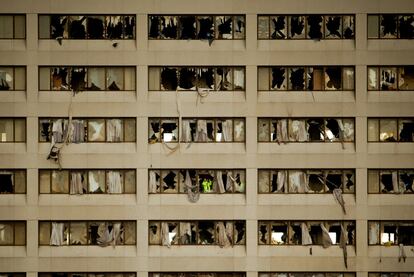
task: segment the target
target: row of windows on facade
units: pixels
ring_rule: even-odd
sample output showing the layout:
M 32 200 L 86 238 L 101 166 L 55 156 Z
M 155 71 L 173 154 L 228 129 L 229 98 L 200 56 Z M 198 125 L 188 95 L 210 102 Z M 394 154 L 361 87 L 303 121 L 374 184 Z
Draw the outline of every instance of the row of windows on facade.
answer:
M 60 170 L 48 169 L 39 169 L 39 194 L 136 194 L 136 169 L 64 169 Z M 276 194 L 285 193 L 295 194 L 308 193 L 312 194 L 331 193 L 336 189 L 340 189 L 344 194 L 355 194 L 355 169 L 258 169 L 257 190 L 259 194 L 272 193 Z M 199 192 L 208 194 L 241 193 L 246 193 L 246 169 L 148 169 L 148 194 L 187 194 L 189 187 L 197 187 Z M 367 179 L 368 193 L 382 193 L 386 194 L 393 193 L 414 193 L 414 169 L 368 169 Z M 25 169 L 1 169 L 0 174 L 0 193 L 5 194 L 11 193 L 22 194 L 26 193 L 27 179 Z
M 353 91 L 355 87 L 355 66 L 258 66 L 258 91 Z M 136 91 L 136 68 L 118 66 L 114 67 L 94 66 L 39 66 L 39 91 L 64 91 L 71 90 L 76 92 L 81 91 Z M 149 66 L 148 71 L 148 91 L 180 91 L 201 89 L 211 91 L 245 91 L 245 66 L 171 66 L 165 67 Z M 367 91 L 383 91 L 414 90 L 414 66 L 367 66 Z M 22 66 L 0 66 L 0 90 L 22 91 L 26 89 L 26 68 Z
M 217 245 L 221 247 L 240 245 L 246 245 L 246 222 L 242 220 L 180 220 L 157 221 L 149 220 L 148 225 L 148 245 L 161 245 L 169 247 L 173 245 Z M 326 248 L 332 245 L 355 245 L 356 233 L 355 221 L 317 220 L 258 220 L 258 245 L 320 245 Z M 109 221 L 91 220 L 93 221 L 39 221 L 39 246 L 96 245 L 102 246 L 129 245 L 136 245 L 136 221 L 123 221 L 119 220 Z M 369 220 L 368 225 L 368 245 L 414 245 L 414 221 L 373 221 Z M 26 245 L 26 221 L 0 221 L 0 245 Z
M 261 40 L 308 39 L 312 40 L 331 39 L 355 39 L 355 15 L 345 15 L 331 14 L 327 15 L 315 14 L 302 15 L 298 14 L 290 15 L 281 14 L 277 15 L 257 15 L 257 38 Z M 193 40 L 209 40 L 222 39 L 229 40 L 245 39 L 246 15 L 148 15 L 148 39 Z M 135 39 L 136 33 L 136 15 L 62 15 L 57 15 L 39 15 L 39 39 L 46 39 Z M 410 14 L 367 14 L 367 38 L 372 39 L 414 39 L 414 16 Z M 24 39 L 26 35 L 26 15 L 0 15 L 0 22 L 3 27 L 0 32 L 0 38 L 7 38 Z
M 243 272 L 187 272 L 183 271 L 181 272 L 148 272 L 148 277 L 245 277 L 247 273 Z M 258 277 L 355 277 L 357 273 L 353 272 L 282 272 L 259 272 Z M 78 273 L 70 272 L 39 272 L 37 277 L 135 277 L 137 273 L 131 272 L 112 272 L 108 273 L 104 272 L 76 272 Z M 414 277 L 414 273 L 406 272 L 369 272 L 368 277 Z M 5 277 L 26 277 L 26 273 L 0 273 L 0 276 Z
M 245 142 L 246 137 L 245 128 L 245 118 L 210 118 L 203 118 L 152 118 L 148 118 L 148 140 L 150 144 L 160 142 L 189 142 L 210 143 Z M 355 118 L 331 118 L 313 117 L 311 118 L 258 118 L 257 137 L 258 142 L 292 143 L 297 142 L 353 142 L 355 138 Z M 136 118 L 74 118 L 70 120 L 66 118 L 39 118 L 39 142 L 63 143 L 106 142 L 120 143 L 125 142 L 136 142 Z M 367 124 L 368 142 L 414 142 L 414 118 L 367 118 Z M 26 142 L 26 118 L 0 118 L 0 142 Z

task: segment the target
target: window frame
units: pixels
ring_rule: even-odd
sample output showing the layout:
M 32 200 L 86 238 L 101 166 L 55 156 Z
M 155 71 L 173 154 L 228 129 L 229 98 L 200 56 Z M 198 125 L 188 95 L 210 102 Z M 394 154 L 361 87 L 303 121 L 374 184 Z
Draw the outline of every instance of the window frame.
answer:
M 400 141 L 400 133 L 402 129 L 400 129 L 400 122 L 406 120 L 410 120 L 414 122 L 414 117 L 367 117 L 367 143 L 414 143 L 414 138 L 413 141 Z M 380 140 L 381 128 L 381 120 L 396 120 L 397 128 L 396 141 L 382 141 Z M 373 141 L 369 141 L 369 131 L 368 124 L 369 126 L 369 121 L 371 121 L 376 120 L 377 123 L 378 121 L 378 127 L 377 140 Z
M 26 66 L 22 65 L 11 65 L 9 66 L 5 65 L 1 65 L 0 68 L 12 68 L 13 70 L 13 88 L 11 88 L 7 90 L 0 90 L 0 94 L 4 92 L 16 91 L 27 91 L 27 70 Z M 15 79 L 16 74 L 16 70 L 17 68 L 25 70 L 24 71 L 24 78 L 25 84 L 24 82 L 24 87 L 22 90 L 20 89 L 16 89 L 16 77 Z
M 0 196 L 3 195 L 17 194 L 18 195 L 26 195 L 27 193 L 27 169 L 24 168 L 20 169 L 15 168 L 11 169 L 0 168 L 0 173 L 9 172 L 13 173 L 12 174 L 13 190 L 15 190 L 11 193 L 0 193 Z M 16 172 L 23 172 L 24 174 L 24 192 L 17 192 L 15 191 L 16 183 Z
M 390 40 L 397 39 L 402 40 L 400 39 L 410 40 L 414 39 L 414 37 L 412 38 L 400 38 L 400 23 L 399 21 L 400 17 L 405 16 L 414 16 L 414 14 L 406 13 L 367 13 L 367 22 L 366 26 L 367 38 L 369 40 L 379 40 L 377 39 L 384 40 Z M 396 37 L 394 38 L 381 37 L 381 16 L 383 16 L 384 15 L 392 15 L 397 17 L 396 22 Z M 368 17 L 371 16 L 376 16 L 378 20 L 378 26 L 377 35 L 375 38 L 371 37 L 371 38 L 368 36 L 369 32 Z
M 27 244 L 27 222 L 23 220 L 2 220 L 1 222 L 0 220 L 0 224 L 12 224 L 13 226 L 13 243 L 11 244 L 0 244 L 0 247 L 5 246 L 26 246 Z M 24 225 L 25 232 L 24 239 L 24 243 L 22 244 L 16 244 L 16 224 L 19 223 L 23 223 Z
M 25 117 L 0 117 L 0 120 L 12 120 L 13 122 L 13 140 L 11 141 L 5 141 L 3 142 L 0 138 L 0 145 L 4 143 L 26 143 L 27 141 L 27 118 Z M 16 120 L 24 120 L 24 128 L 25 136 L 23 141 L 16 141 Z
M 411 224 L 412 229 L 414 230 L 414 220 L 367 220 L 367 243 L 368 247 L 371 246 L 386 246 L 384 247 L 393 246 L 398 246 L 400 243 L 399 238 L 400 238 L 399 234 L 399 230 L 400 224 Z M 395 243 L 388 245 L 386 243 L 382 243 L 381 240 L 381 236 L 383 228 L 383 223 L 391 223 L 395 224 L 396 228 L 396 230 Z M 371 244 L 370 241 L 370 228 L 369 230 L 370 223 L 375 223 L 379 224 L 379 229 L 378 233 L 377 242 L 376 244 Z M 414 244 L 410 244 L 408 245 L 404 245 L 407 246 L 413 246 Z
M 16 40 L 26 40 L 27 38 L 27 27 L 26 29 L 27 22 L 27 18 L 26 14 L 22 13 L 17 13 L 10 14 L 6 13 L 2 13 L 0 16 L 11 16 L 13 17 L 12 28 L 12 38 L 5 38 L 0 36 L 0 41 L 3 40 L 11 40 L 9 39 Z M 16 17 L 19 16 L 23 16 L 24 18 L 24 37 L 22 38 L 16 38 Z

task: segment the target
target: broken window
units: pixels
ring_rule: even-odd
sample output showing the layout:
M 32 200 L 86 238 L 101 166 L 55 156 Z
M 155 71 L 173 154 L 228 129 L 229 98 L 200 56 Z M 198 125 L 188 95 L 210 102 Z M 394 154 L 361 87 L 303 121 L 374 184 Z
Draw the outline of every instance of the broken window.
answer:
M 38 275 L 40 277 L 136 277 L 136 273 L 132 272 L 90 272 L 86 273 L 60 272 L 55 272 L 51 273 L 39 272 Z M 25 277 L 23 276 L 9 276 L 12 277 Z
M 368 169 L 368 193 L 397 193 L 395 194 L 403 193 L 414 193 L 414 171 L 407 169 L 391 170 L 393 169 L 385 170 L 387 169 L 379 170 L 374 170 Z
M 306 17 L 307 29 L 307 38 L 314 39 L 318 40 L 322 38 L 323 34 L 322 33 L 323 20 L 323 16 L 319 15 L 310 15 Z
M 305 16 L 299 16 L 293 15 L 295 16 L 290 16 L 288 17 L 289 21 L 289 27 L 290 25 L 289 34 L 289 38 L 294 39 L 301 39 L 305 38 Z
M 167 15 L 148 15 L 148 22 L 149 27 L 148 32 L 148 37 L 151 39 L 164 39 L 187 40 L 191 40 L 195 39 L 211 41 L 215 39 L 245 39 L 245 15 L 181 15 L 177 16 Z
M 275 90 L 302 91 L 305 90 L 309 91 L 332 90 L 354 90 L 354 67 L 332 66 L 327 67 L 317 66 L 311 67 L 258 67 L 258 91 Z
M 377 245 L 379 244 L 387 246 L 394 245 L 414 245 L 414 223 L 411 221 L 400 221 L 402 222 L 394 221 L 369 221 L 368 223 L 369 245 Z
M 19 246 L 26 245 L 26 222 L 24 221 L 0 221 L 0 246 Z
M 52 141 L 56 143 L 71 142 L 71 143 L 92 142 L 134 142 L 136 139 L 135 132 L 136 121 L 134 118 L 98 119 L 89 118 L 87 119 L 73 118 L 70 125 L 68 119 L 51 119 L 39 118 L 39 142 L 48 142 Z M 67 136 L 68 131 L 72 136 Z
M 185 277 L 246 277 L 246 273 L 242 272 L 183 272 L 185 273 L 179 272 L 149 272 L 149 277 L 176 277 L 180 276 Z
M 43 15 L 39 15 L 39 38 L 42 39 L 119 39 L 135 39 L 136 20 L 135 15 Z
M 259 169 L 258 174 L 258 193 L 279 193 L 283 192 L 288 193 L 332 193 L 334 189 L 341 189 L 342 193 L 355 193 L 355 170 L 331 169 L 324 169 L 319 170 L 315 169 L 309 170 L 296 170 L 274 169 Z
M 182 134 L 181 141 L 186 142 L 244 142 L 245 140 L 244 119 L 226 119 L 222 118 L 218 119 L 213 118 L 211 119 L 188 119 L 186 118 L 182 120 L 183 127 L 182 128 Z
M 26 37 L 26 16 L 24 15 L 0 15 L 0 39 L 25 39 Z
M 135 91 L 136 76 L 135 75 L 136 67 L 43 67 L 39 67 L 39 90 L 73 90 L 74 92 L 85 91 Z
M 169 247 L 173 245 L 218 245 L 221 247 L 225 247 L 235 245 L 245 245 L 245 221 L 221 221 L 205 220 L 201 221 L 176 221 L 172 222 L 160 221 L 149 221 L 149 245 L 161 245 Z
M 414 90 L 414 66 L 387 67 L 369 66 L 368 69 L 368 90 L 380 90 L 384 91 L 397 90 Z
M 136 222 L 132 221 L 71 221 L 61 222 L 39 221 L 39 245 L 63 246 L 64 245 L 98 245 L 103 247 L 111 245 L 136 245 Z
M 409 118 L 398 118 L 400 119 L 392 118 L 381 118 L 383 119 L 368 118 L 368 142 L 398 142 L 414 142 L 414 120 Z
M 222 170 L 214 169 L 187 169 L 185 170 L 150 170 L 148 182 L 149 186 L 148 193 L 178 193 L 187 194 L 189 189 L 186 184 L 187 172 L 192 184 L 197 184 L 199 193 L 245 193 L 245 170 L 220 169 Z M 160 179 L 162 186 L 163 190 L 160 190 Z
M 13 66 L 11 67 L 1 66 L 0 69 L 0 91 L 14 91 L 25 90 L 26 88 L 26 68 L 24 67 L 17 67 Z
M 22 118 L 0 118 L 0 143 L 9 142 L 25 142 L 26 140 L 26 119 Z
M 258 15 L 258 39 L 311 39 L 315 40 L 326 39 L 354 39 L 355 35 L 355 15 L 321 15 L 314 14 L 310 15 Z
M 0 170 L 0 194 L 21 194 L 26 193 L 26 170 L 8 169 L 6 170 Z
M 149 119 L 149 141 L 150 143 L 159 142 L 177 142 L 178 140 L 178 120 L 176 119 L 169 119 L 151 118 L 153 119 Z
M 258 221 L 258 232 L 259 244 L 270 245 L 321 245 L 326 248 L 332 245 L 340 245 L 340 236 L 346 236 L 346 245 L 355 245 L 355 222 L 349 221 L 268 221 Z M 347 233 L 342 235 L 343 230 Z M 341 226 L 345 226 L 342 230 Z
M 414 37 L 414 28 L 412 23 L 414 22 L 414 18 L 412 14 L 368 14 L 368 39 L 397 39 L 395 38 L 403 39 L 410 39 Z
M 59 194 L 61 193 L 82 195 L 80 194 L 105 193 L 122 193 L 126 194 L 131 193 L 135 193 L 135 170 L 79 170 L 67 169 L 58 171 L 41 169 L 39 172 L 39 194 Z
M 149 67 L 148 75 L 149 83 L 149 90 L 164 90 L 168 91 L 183 90 L 195 90 L 199 88 L 210 90 L 219 90 L 223 91 L 234 90 L 245 90 L 245 67 L 161 67 Z

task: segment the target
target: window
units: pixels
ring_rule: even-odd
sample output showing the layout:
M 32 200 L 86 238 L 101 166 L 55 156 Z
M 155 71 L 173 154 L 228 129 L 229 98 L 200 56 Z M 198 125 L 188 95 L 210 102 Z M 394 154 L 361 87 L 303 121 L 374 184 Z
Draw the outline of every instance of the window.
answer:
M 354 39 L 355 35 L 355 15 L 318 15 L 314 14 L 312 15 L 258 15 L 257 21 L 258 28 L 257 32 L 259 41 L 260 40 L 301 39 L 317 40 L 326 39 Z
M 26 192 L 26 170 L 12 169 L 0 169 L 0 194 L 25 194 Z
M 26 277 L 26 273 L 8 273 L 0 272 L 0 276 L 5 277 Z
M 368 142 L 414 142 L 414 119 L 410 118 L 368 118 Z
M 403 244 L 404 245 L 414 245 L 414 221 L 368 221 L 368 237 L 369 245 L 384 245 L 386 246 Z
M 49 67 L 41 66 L 39 69 L 39 91 L 66 91 L 71 90 L 76 92 L 81 91 L 136 91 L 136 67 L 120 67 L 122 66 L 111 67 L 59 66 Z
M 245 221 L 226 221 L 201 220 L 197 221 L 149 221 L 149 245 L 161 245 L 165 246 L 178 245 L 217 245 L 224 247 L 238 245 L 245 245 L 246 238 L 246 225 Z
M 115 277 L 113 276 L 120 277 L 135 277 L 138 275 L 134 272 L 87 272 L 89 273 L 83 272 L 70 273 L 68 272 L 48 272 L 50 273 L 43 272 L 39 272 L 37 276 L 40 277 L 97 277 L 95 276 L 104 277 Z
M 26 140 L 26 119 L 24 118 L 0 118 L 0 143 L 3 142 L 25 142 Z
M 382 193 L 386 194 L 393 193 L 414 193 L 414 169 L 368 169 L 368 193 Z
M 383 67 L 377 66 L 367 66 L 368 80 L 368 91 L 395 91 L 399 90 L 403 91 L 408 90 L 414 90 L 414 66 L 387 66 Z
M 1 14 L 0 17 L 0 39 L 25 39 L 26 37 L 26 16 L 24 15 L 9 15 Z
M 149 272 L 148 275 L 150 277 L 245 277 L 247 273 L 241 272 L 191 272 Z
M 321 245 L 325 247 L 333 245 L 339 245 L 342 239 L 348 245 L 355 245 L 355 221 L 258 221 L 258 233 L 259 245 Z
M 26 89 L 26 68 L 22 66 L 0 66 L 0 91 L 22 91 Z
M 182 132 L 180 140 L 182 142 L 245 142 L 245 118 L 182 118 Z M 149 118 L 149 143 L 162 142 L 178 142 L 179 137 L 178 132 L 178 119 L 158 118 Z
M 39 172 L 39 193 L 42 194 L 134 194 L 136 190 L 136 171 L 131 169 L 112 169 L 108 170 L 102 169 L 75 169 L 51 170 L 41 169 Z
M 0 246 L 21 246 L 26 245 L 26 222 L 24 221 L 0 221 Z
M 265 67 L 258 67 L 258 90 L 261 91 L 338 91 L 353 91 L 355 82 L 354 73 L 354 67 L 348 66 L 317 66 L 307 67 L 301 66 L 289 67 L 283 66 Z
M 70 125 L 68 119 L 64 118 L 55 118 L 51 119 L 43 118 L 39 118 L 39 142 L 48 142 L 59 143 L 70 142 L 74 143 L 93 142 L 110 142 L 114 143 L 127 142 L 136 142 L 136 118 L 73 118 Z M 68 133 L 72 136 L 67 135 Z
M 334 189 L 340 189 L 344 193 L 355 193 L 355 171 L 350 169 L 271 169 L 258 169 L 258 193 L 266 194 L 267 193 L 332 193 Z
M 292 273 L 284 272 L 259 272 L 258 276 L 261 277 L 311 277 L 309 276 L 316 277 L 355 277 L 356 275 L 355 273 L 349 272 L 297 272 L 290 272 Z
M 298 142 L 354 142 L 354 118 L 318 118 L 258 118 L 258 142 L 275 142 L 279 143 Z
M 166 67 L 162 67 L 150 66 L 148 70 L 149 74 L 149 91 L 166 91 L 187 90 L 194 91 L 198 89 L 221 91 L 245 91 L 245 67 L 238 66 L 238 67 L 219 66 L 211 67 L 191 67 L 187 66 L 183 67 L 172 66 Z
M 39 245 L 63 246 L 70 245 L 100 245 L 98 246 L 132 245 L 136 244 L 136 221 L 52 221 L 39 221 Z
M 136 19 L 135 15 L 100 15 L 96 14 L 92 15 L 63 15 L 56 14 L 52 15 L 39 15 L 39 38 L 42 39 L 121 39 L 135 39 Z
M 148 179 L 149 188 L 148 190 L 150 194 L 160 193 L 167 194 L 175 194 L 179 193 L 183 194 L 187 193 L 189 189 L 198 191 L 201 193 L 245 193 L 246 179 L 245 174 L 245 170 L 237 169 L 150 169 Z
M 408 272 L 402 273 L 392 272 L 394 273 L 388 272 L 387 273 L 381 272 L 370 272 L 369 274 L 368 272 L 368 277 L 414 277 L 414 273 L 413 272 L 409 273 Z
M 148 39 L 161 40 L 167 39 L 174 40 L 208 40 L 210 41 L 215 39 L 222 40 L 241 40 L 245 39 L 245 15 L 148 15 Z
M 414 20 L 414 14 L 368 14 L 368 39 L 410 39 L 414 38 L 414 28 L 413 24 Z

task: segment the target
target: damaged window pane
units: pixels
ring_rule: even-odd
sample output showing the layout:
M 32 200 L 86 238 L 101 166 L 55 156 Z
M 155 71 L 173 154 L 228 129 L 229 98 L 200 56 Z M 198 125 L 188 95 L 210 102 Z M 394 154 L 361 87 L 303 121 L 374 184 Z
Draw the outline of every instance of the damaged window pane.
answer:
M 380 84 L 381 90 L 397 90 L 397 68 L 393 67 L 387 68 L 381 67 L 380 70 Z
M 380 120 L 380 134 L 379 141 L 397 142 L 397 135 L 398 134 L 397 129 L 397 120 L 389 119 L 382 119 L 384 120 Z
M 298 90 L 296 91 L 304 90 L 305 88 L 305 83 L 304 68 L 302 67 L 292 67 L 294 68 L 289 68 L 289 90 Z
M 270 225 L 270 232 L 271 230 L 270 237 L 270 244 L 276 245 L 280 245 L 287 244 L 288 242 L 288 227 L 286 223 L 282 222 L 272 222 Z
M 269 17 L 265 16 L 258 16 L 258 39 L 268 39 L 269 37 L 269 25 L 270 27 Z
M 336 39 L 342 38 L 342 17 L 340 16 L 326 16 L 325 19 L 325 37 L 331 39 L 331 38 Z
M 39 15 L 39 39 L 94 39 L 135 39 L 135 15 L 52 15 L 43 15 Z
M 287 37 L 287 23 L 286 16 L 271 16 L 270 19 L 270 38 L 273 39 L 286 39 Z
M 178 141 L 178 120 L 174 119 L 149 119 L 149 141 L 150 143 L 157 142 L 174 142 Z
M 286 90 L 287 88 L 287 72 L 286 68 L 282 67 L 272 67 L 271 70 L 271 89 L 274 90 Z
M 354 16 L 343 16 L 343 38 L 346 39 L 354 39 L 355 35 L 355 20 Z
M 398 16 L 398 30 L 399 38 L 404 39 L 410 39 L 414 38 L 414 15 L 402 15 Z
M 384 15 L 380 15 L 380 38 L 396 38 L 397 36 L 397 17 L 396 15 L 388 14 L 387 15 L 383 14 Z
M 148 15 L 148 37 L 151 39 L 163 39 L 186 40 L 194 40 L 192 39 L 207 40 L 211 44 L 214 39 L 245 39 L 245 15 L 180 15 L 176 16 L 170 15 Z
M 370 221 L 368 225 L 369 243 L 371 245 L 383 245 L 387 246 L 396 245 L 414 245 L 414 222 L 410 221 L 401 221 L 403 222 L 395 221 Z
M 307 38 L 314 39 L 318 40 L 322 38 L 323 34 L 322 35 L 323 16 L 319 15 L 310 15 L 306 17 L 307 29 Z
M 412 119 L 401 119 L 397 122 L 399 122 L 399 126 L 398 127 L 399 131 L 398 135 L 399 141 L 404 142 L 413 142 L 414 140 L 414 120 Z
M 401 90 L 414 90 L 414 66 L 404 66 L 398 68 L 398 88 Z
M 414 171 L 409 169 L 391 170 L 393 169 L 385 170 L 378 170 L 368 169 L 368 193 L 392 193 L 397 194 L 410 193 L 414 193 Z
M 305 38 L 305 16 L 289 16 L 289 24 L 290 28 L 289 33 L 289 38 L 296 39 L 300 39 Z
M 325 89 L 328 90 L 341 90 L 342 88 L 342 77 L 341 68 L 339 67 L 328 67 L 326 68 L 325 69 Z

